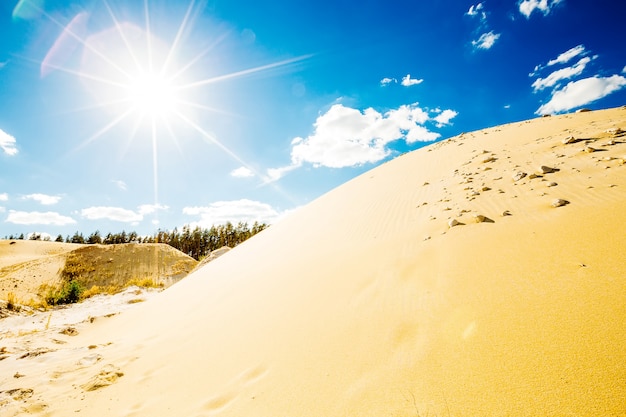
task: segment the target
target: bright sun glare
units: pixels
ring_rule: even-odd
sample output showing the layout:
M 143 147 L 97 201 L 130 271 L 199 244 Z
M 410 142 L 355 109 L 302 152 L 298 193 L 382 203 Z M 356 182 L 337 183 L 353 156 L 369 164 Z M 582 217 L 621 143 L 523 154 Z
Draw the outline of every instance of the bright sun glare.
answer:
M 147 72 L 141 72 L 136 76 L 130 79 L 128 90 L 128 98 L 132 107 L 142 115 L 147 116 L 166 118 L 172 117 L 176 110 L 177 96 L 175 87 L 170 79 L 160 74 L 156 74 Z
M 122 21 L 116 16 L 107 0 L 103 0 L 111 25 L 97 33 L 89 33 L 88 24 L 92 16 L 86 12 L 81 12 L 66 24 L 44 11 L 40 10 L 46 17 L 63 29 L 60 35 L 40 65 L 42 77 L 54 70 L 59 70 L 79 77 L 87 91 L 91 93 L 95 104 L 89 108 L 100 108 L 113 113 L 112 119 L 83 142 L 79 147 L 84 146 L 101 137 L 126 121 L 134 126 L 127 140 L 131 141 L 137 136 L 147 136 L 152 147 L 153 181 L 155 204 L 158 204 L 158 159 L 157 138 L 164 134 L 178 143 L 174 127 L 177 123 L 195 130 L 201 139 L 219 149 L 263 179 L 264 177 L 194 118 L 196 110 L 213 111 L 217 110 L 189 99 L 187 94 L 197 92 L 207 85 L 297 63 L 310 56 L 302 56 L 203 79 L 190 80 L 192 72 L 198 74 L 202 69 L 199 64 L 223 37 L 216 39 L 213 44 L 190 59 L 181 61 L 180 53 L 183 46 L 190 46 L 187 42 L 200 6 L 191 0 L 174 37 L 166 41 L 155 34 L 152 29 L 149 0 L 143 0 L 143 22 Z M 64 57 L 77 46 L 81 46 L 82 51 L 79 69 L 64 65 Z

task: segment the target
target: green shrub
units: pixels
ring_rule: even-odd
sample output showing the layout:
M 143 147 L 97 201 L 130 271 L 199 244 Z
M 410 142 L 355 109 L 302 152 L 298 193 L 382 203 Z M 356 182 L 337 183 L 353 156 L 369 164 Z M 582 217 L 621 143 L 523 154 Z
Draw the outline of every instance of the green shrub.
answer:
M 78 302 L 82 293 L 84 289 L 82 287 L 76 280 L 71 280 L 65 283 L 59 290 L 55 291 L 51 291 L 46 298 L 46 302 L 51 305 L 70 304 Z

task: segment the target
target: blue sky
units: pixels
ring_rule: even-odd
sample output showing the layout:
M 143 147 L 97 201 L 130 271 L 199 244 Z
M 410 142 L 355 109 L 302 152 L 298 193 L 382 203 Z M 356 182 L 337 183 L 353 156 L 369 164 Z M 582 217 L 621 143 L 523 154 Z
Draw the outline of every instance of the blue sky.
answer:
M 621 21 L 626 5 L 615 1 L 550 0 L 422 1 L 229 1 L 97 0 L 82 1 L 14 0 L 0 3 L 0 236 L 33 232 L 67 236 L 75 233 L 135 231 L 143 235 L 188 224 L 205 227 L 227 221 L 274 221 L 344 182 L 400 154 L 466 131 L 587 107 L 594 109 L 626 105 L 626 38 Z

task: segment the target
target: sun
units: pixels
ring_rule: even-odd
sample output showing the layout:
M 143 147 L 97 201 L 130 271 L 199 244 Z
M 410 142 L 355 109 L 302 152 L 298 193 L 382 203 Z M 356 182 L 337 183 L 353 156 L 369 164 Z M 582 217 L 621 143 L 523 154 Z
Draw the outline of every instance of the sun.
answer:
M 128 101 L 132 109 L 144 117 L 171 118 L 177 111 L 176 105 L 178 100 L 176 87 L 170 78 L 162 74 L 149 72 L 140 71 L 129 80 L 127 89 Z

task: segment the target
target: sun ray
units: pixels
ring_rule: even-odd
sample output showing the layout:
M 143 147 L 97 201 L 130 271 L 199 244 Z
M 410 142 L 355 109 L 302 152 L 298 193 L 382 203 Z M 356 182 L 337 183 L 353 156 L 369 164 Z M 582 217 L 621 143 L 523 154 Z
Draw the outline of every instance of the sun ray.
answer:
M 84 141 L 75 148 L 74 151 L 81 149 L 101 136 L 106 133 L 126 118 L 135 111 L 131 108 L 114 119 L 101 129 L 93 135 Z
M 298 57 L 285 60 L 252 68 L 214 77 L 180 86 L 177 88 L 180 90 L 198 87 L 218 82 L 241 77 L 252 74 L 297 63 L 313 57 L 312 53 Z
M 177 99 L 177 104 L 179 104 L 193 108 L 199 109 L 219 114 L 230 116 L 239 116 L 235 113 L 226 111 L 215 107 L 211 107 L 200 104 L 199 103 L 181 99 Z
M 133 50 L 131 45 L 123 31 L 121 25 L 118 20 L 115 16 L 107 0 L 103 0 L 103 1 L 114 24 L 122 40 L 130 54 L 136 66 L 137 70 L 143 70 L 142 66 Z
M 149 13 L 148 0 L 144 0 L 144 7 L 145 19 L 146 29 L 147 37 L 146 35 L 147 42 L 148 64 L 148 70 L 151 74 L 153 70 L 153 62 L 151 37 L 152 35 L 150 25 L 150 18 Z
M 159 204 L 158 189 L 158 147 L 157 140 L 156 121 L 154 115 L 151 119 L 152 125 L 152 151 L 153 173 L 153 182 L 154 202 L 155 206 Z
M 57 70 L 78 76 L 80 78 L 87 79 L 109 85 L 117 87 L 126 87 L 127 84 L 122 83 L 111 80 L 106 78 L 98 77 L 82 71 L 78 71 L 60 66 L 52 64 L 48 64 L 48 67 Z
M 206 48 L 193 58 L 172 76 L 171 79 L 174 80 L 180 76 L 197 62 L 201 59 L 210 51 L 214 48 L 220 43 L 227 37 L 228 33 L 224 33 Z
M 186 28 L 192 11 L 195 4 L 195 0 L 191 0 L 188 6 L 184 17 L 182 22 L 178 29 L 174 40 L 169 50 L 161 69 L 161 74 L 165 74 L 175 52 Z

